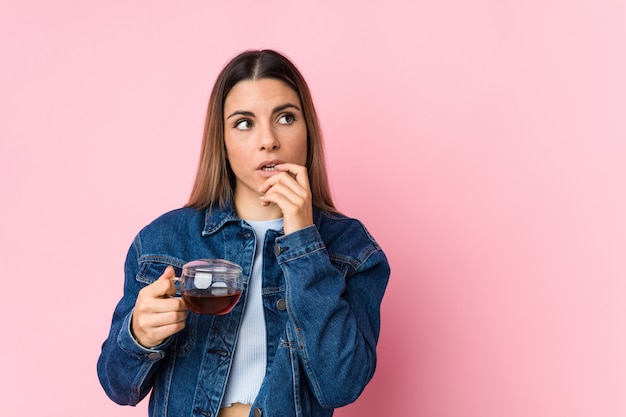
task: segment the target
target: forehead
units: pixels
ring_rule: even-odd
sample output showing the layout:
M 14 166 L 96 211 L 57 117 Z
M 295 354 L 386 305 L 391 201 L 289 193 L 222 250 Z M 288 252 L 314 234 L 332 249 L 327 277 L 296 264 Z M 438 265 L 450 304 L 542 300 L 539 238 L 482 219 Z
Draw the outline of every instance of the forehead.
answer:
M 246 80 L 238 82 L 230 91 L 226 97 L 224 105 L 225 110 L 229 109 L 234 110 L 243 108 L 250 109 L 254 107 L 260 108 L 267 107 L 272 107 L 288 102 L 295 105 L 301 106 L 299 97 L 296 91 L 287 84 L 279 80 L 266 78 L 255 80 Z

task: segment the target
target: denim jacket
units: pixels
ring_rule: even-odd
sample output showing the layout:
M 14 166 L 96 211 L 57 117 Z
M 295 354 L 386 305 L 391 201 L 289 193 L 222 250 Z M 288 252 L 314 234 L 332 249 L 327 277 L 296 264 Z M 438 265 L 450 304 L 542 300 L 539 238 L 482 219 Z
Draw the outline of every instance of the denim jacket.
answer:
M 247 286 L 256 250 L 254 230 L 230 208 L 224 209 L 201 210 L 185 208 L 166 213 L 139 232 L 129 250 L 125 264 L 124 294 L 114 311 L 110 333 L 103 345 L 97 366 L 98 376 L 107 395 L 118 404 L 135 405 L 150 392 L 149 415 L 153 417 L 215 417 L 223 398 L 247 296 Z M 251 416 L 275 417 L 284 416 L 315 417 L 332 416 L 333 409 L 354 402 L 373 376 L 376 363 L 376 348 L 380 326 L 380 304 L 391 272 L 383 251 L 359 221 L 337 214 L 314 209 L 314 225 L 286 235 L 279 231 L 268 231 L 264 241 L 262 289 L 267 338 L 267 364 L 265 377 L 250 412 Z M 139 290 L 157 279 L 169 264 L 175 267 L 177 277 L 185 263 L 200 258 L 223 258 L 239 264 L 243 269 L 244 289 L 239 302 L 230 313 L 220 316 L 200 315 L 189 312 L 184 329 L 153 348 L 144 348 L 136 342 L 130 331 L 131 316 Z

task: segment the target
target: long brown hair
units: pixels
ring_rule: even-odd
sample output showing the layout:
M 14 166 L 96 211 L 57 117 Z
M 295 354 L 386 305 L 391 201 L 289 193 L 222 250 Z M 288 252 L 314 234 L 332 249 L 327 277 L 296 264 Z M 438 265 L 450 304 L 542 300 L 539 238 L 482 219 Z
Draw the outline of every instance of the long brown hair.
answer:
M 205 208 L 217 205 L 223 208 L 233 200 L 235 184 L 235 177 L 226 157 L 224 137 L 224 121 L 223 108 L 226 97 L 232 88 L 241 81 L 268 78 L 279 80 L 291 87 L 298 95 L 302 105 L 308 133 L 306 162 L 312 194 L 313 205 L 324 210 L 337 212 L 331 197 L 326 168 L 321 129 L 308 85 L 299 71 L 286 57 L 272 50 L 257 50 L 243 52 L 231 60 L 219 74 L 212 91 L 208 105 L 198 169 L 189 201 L 185 207 Z

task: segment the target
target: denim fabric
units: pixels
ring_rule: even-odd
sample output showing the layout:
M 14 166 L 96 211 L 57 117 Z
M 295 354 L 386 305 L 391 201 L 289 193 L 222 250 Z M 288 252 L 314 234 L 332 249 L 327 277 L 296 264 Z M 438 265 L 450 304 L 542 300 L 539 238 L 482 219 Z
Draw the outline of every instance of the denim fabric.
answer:
M 248 282 L 256 249 L 254 231 L 246 222 L 238 218 L 232 208 L 207 211 L 185 208 L 166 213 L 139 232 L 130 248 L 126 259 L 124 293 L 114 312 L 110 333 L 103 345 L 97 368 L 101 383 L 108 396 L 118 404 L 135 405 L 150 392 L 149 415 L 153 417 L 212 417 L 217 415 L 223 397 L 247 295 Z M 265 237 L 262 293 L 267 332 L 267 372 L 250 415 L 314 417 L 332 416 L 333 409 L 354 402 L 374 374 L 380 323 L 380 305 L 390 274 L 389 266 L 383 251 L 359 221 L 317 209 L 313 212 L 315 224 L 288 235 L 270 230 Z M 201 258 L 220 258 L 232 261 L 242 266 L 245 285 L 240 301 L 229 314 L 221 316 L 198 315 L 190 312 L 184 329 L 153 349 L 144 348 L 135 341 L 130 331 L 131 318 L 138 291 L 158 278 L 169 264 L 174 266 L 179 277 L 184 263 Z

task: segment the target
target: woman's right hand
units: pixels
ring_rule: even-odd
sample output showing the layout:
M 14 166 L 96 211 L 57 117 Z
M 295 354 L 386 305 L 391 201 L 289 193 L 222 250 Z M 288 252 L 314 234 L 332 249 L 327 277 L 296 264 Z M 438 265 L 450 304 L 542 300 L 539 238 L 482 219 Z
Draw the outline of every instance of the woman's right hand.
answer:
M 168 337 L 178 332 L 184 328 L 187 315 L 187 307 L 182 298 L 172 297 L 177 291 L 174 283 L 175 273 L 173 267 L 168 266 L 162 275 L 156 281 L 140 290 L 136 301 L 131 324 L 131 329 L 136 340 L 143 346 L 149 348 L 160 345 Z

